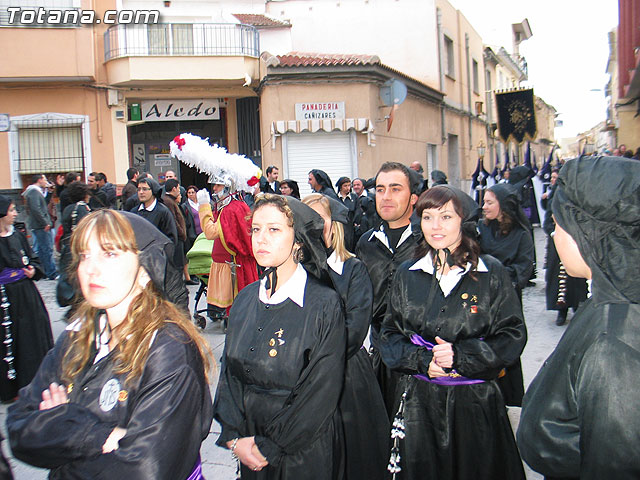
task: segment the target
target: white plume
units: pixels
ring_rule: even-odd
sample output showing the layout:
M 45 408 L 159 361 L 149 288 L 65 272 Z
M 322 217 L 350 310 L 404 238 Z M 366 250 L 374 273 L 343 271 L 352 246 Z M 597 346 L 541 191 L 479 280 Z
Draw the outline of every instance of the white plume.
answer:
M 250 192 L 258 181 L 262 173 L 260 168 L 255 165 L 251 160 L 242 155 L 228 153 L 226 149 L 215 144 L 211 146 L 207 139 L 188 133 L 181 133 L 170 144 L 171 155 L 187 165 L 213 177 L 220 177 L 229 176 L 234 180 L 237 190 L 241 191 Z

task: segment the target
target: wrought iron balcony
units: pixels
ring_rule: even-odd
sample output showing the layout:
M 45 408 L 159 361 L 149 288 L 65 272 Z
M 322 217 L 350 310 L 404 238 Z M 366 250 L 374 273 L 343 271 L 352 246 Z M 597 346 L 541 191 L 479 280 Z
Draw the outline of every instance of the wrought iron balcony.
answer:
M 105 62 L 123 57 L 160 56 L 246 56 L 258 58 L 260 54 L 258 30 L 252 26 L 237 24 L 193 23 L 194 24 L 170 23 L 142 25 L 124 24 L 111 26 L 104 34 Z

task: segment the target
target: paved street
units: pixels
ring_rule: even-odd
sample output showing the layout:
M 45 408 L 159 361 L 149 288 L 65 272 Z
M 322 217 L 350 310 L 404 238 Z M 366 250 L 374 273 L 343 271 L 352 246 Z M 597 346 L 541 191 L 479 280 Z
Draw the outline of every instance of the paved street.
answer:
M 535 231 L 538 266 L 538 276 L 535 287 L 526 288 L 523 295 L 525 314 L 528 330 L 528 343 L 522 358 L 525 386 L 532 380 L 542 363 L 554 348 L 566 327 L 556 327 L 555 322 L 555 312 L 544 311 L 544 272 L 542 268 L 544 261 L 545 239 L 541 229 L 537 227 Z M 206 479 L 234 479 L 235 470 L 228 451 L 215 446 L 214 442 L 219 433 L 219 426 L 214 422 L 210 435 L 205 441 L 202 448 L 203 472 Z M 50 314 L 55 337 L 66 327 L 61 317 L 66 309 L 58 309 L 55 299 L 55 281 L 41 280 L 38 285 Z M 30 467 L 12 458 L 11 463 L 16 480 L 40 480 L 47 478 L 47 471 Z M 204 332 L 215 354 L 216 359 L 220 358 L 224 342 L 224 335 L 220 325 L 209 322 Z M 509 412 L 514 428 L 519 420 L 520 409 L 511 408 Z M 5 430 L 6 405 L 1 405 L 0 410 L 0 422 L 2 430 Z M 543 477 L 527 469 L 527 478 L 539 480 Z M 6 455 L 10 455 L 6 440 L 3 446 Z M 190 287 L 192 303 L 196 287 Z M 205 308 L 204 298 L 200 304 L 200 308 Z M 211 385 L 213 395 L 216 384 Z

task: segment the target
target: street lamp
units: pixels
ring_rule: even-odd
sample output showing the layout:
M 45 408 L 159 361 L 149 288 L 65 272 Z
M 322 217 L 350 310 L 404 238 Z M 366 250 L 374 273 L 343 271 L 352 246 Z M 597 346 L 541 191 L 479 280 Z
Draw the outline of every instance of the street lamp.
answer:
M 486 149 L 483 141 L 481 140 L 478 145 L 477 148 L 478 155 L 480 159 L 483 159 L 485 154 Z

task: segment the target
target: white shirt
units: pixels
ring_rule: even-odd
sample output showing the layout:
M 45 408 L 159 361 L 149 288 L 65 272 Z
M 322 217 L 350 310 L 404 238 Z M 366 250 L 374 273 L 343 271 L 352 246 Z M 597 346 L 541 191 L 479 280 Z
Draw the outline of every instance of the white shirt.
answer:
M 464 270 L 457 266 L 452 267 L 447 274 L 439 274 L 435 275 L 438 280 L 441 290 L 446 298 L 456 286 L 462 278 L 471 268 L 471 263 L 467 263 Z M 429 253 L 412 265 L 408 270 L 421 270 L 432 275 L 434 274 L 433 261 L 431 254 L 431 251 Z M 477 272 L 488 272 L 488 270 L 481 258 L 478 258 Z
M 344 265 L 344 261 L 340 260 L 338 256 L 337 255 L 336 251 L 333 251 L 331 255 L 328 257 L 327 262 L 328 266 L 335 272 L 339 275 L 342 275 Z
M 389 245 L 387 236 L 384 230 L 384 225 L 381 225 L 379 229 L 373 231 L 369 238 L 370 242 L 374 237 L 381 241 L 389 250 L 393 252 L 392 248 Z M 411 224 L 409 224 L 401 236 L 396 247 L 397 248 L 406 240 L 410 237 L 412 233 Z
M 266 277 L 260 281 L 259 290 L 259 299 L 262 303 L 271 305 L 280 304 L 289 298 L 300 307 L 302 308 L 304 303 L 304 295 L 307 278 L 307 273 L 301 264 L 298 264 L 294 274 L 268 298 L 266 290 Z
M 148 211 L 153 211 L 155 208 L 157 203 L 157 199 L 155 199 L 152 204 L 148 207 L 145 207 L 144 203 L 141 203 L 138 209 L 140 211 L 144 209 L 145 209 Z

